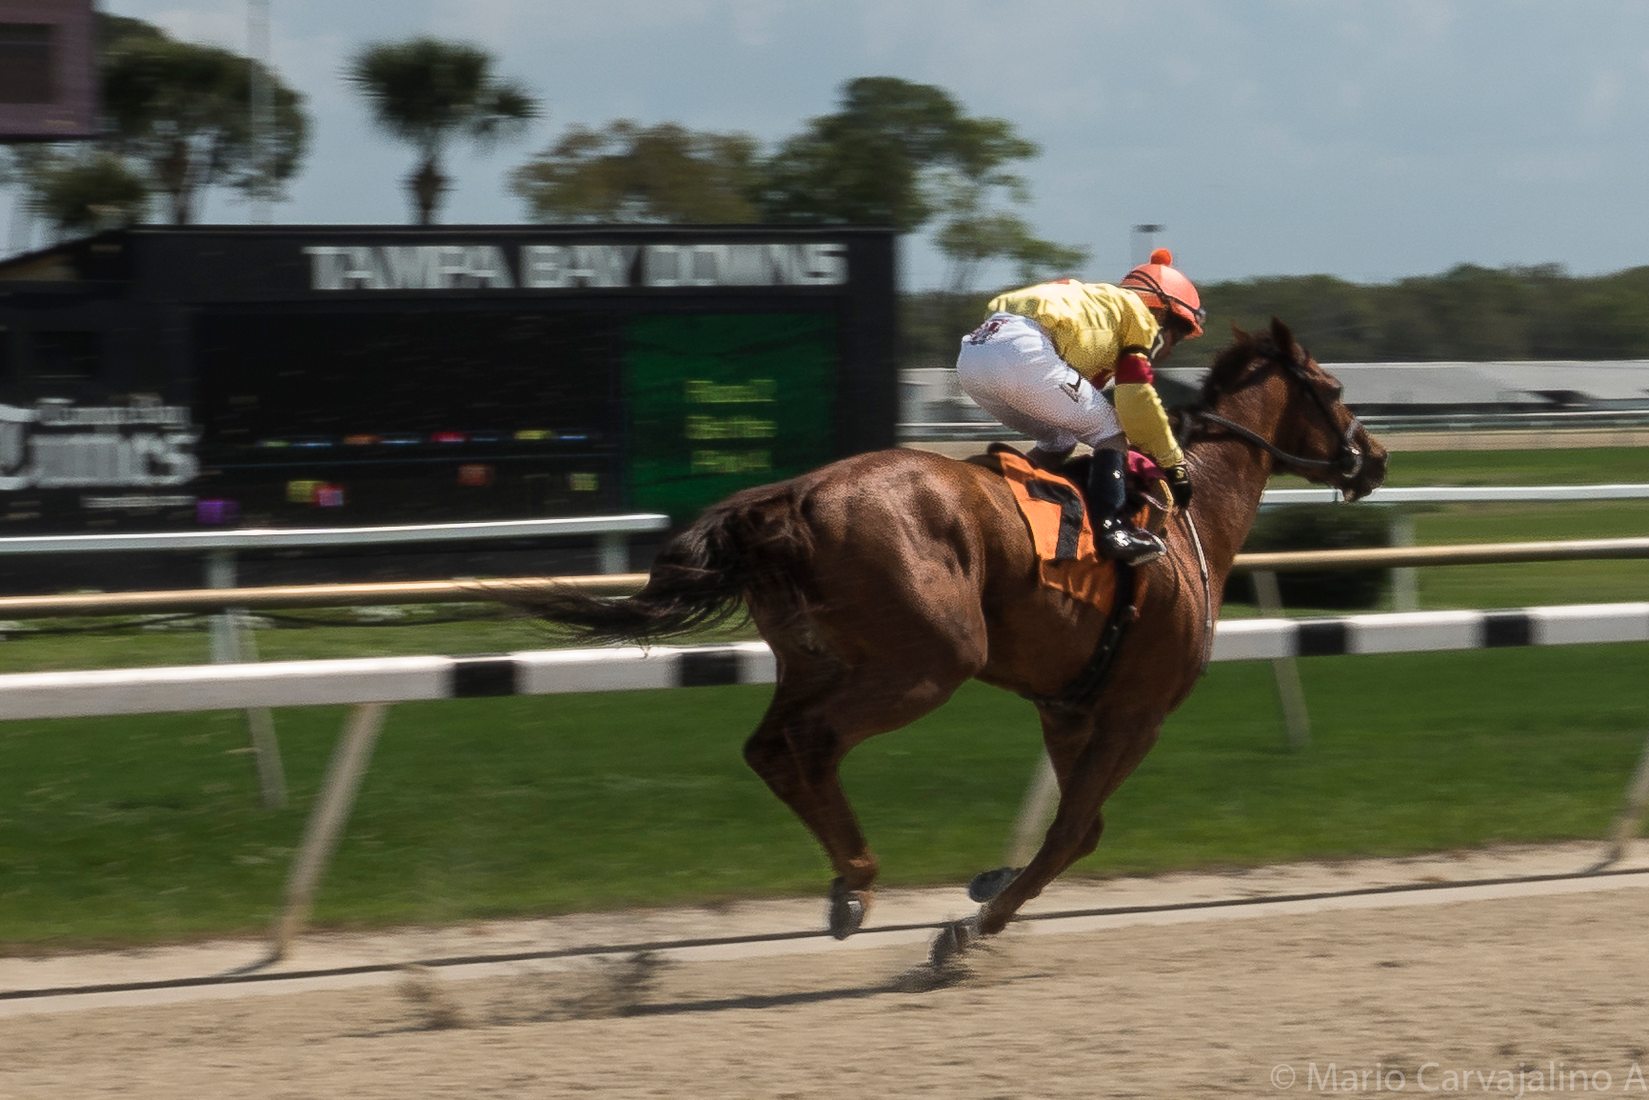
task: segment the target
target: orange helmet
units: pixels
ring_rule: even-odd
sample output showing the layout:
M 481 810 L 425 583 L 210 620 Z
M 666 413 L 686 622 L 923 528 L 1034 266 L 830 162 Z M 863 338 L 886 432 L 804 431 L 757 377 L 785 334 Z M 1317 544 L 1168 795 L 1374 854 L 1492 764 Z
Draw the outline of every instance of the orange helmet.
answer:
M 1167 248 L 1159 248 L 1151 252 L 1148 263 L 1135 267 L 1118 285 L 1135 291 L 1149 307 L 1166 309 L 1189 325 L 1191 338 L 1202 335 L 1206 312 L 1200 307 L 1200 297 L 1195 287 L 1188 278 L 1172 266 L 1173 255 Z

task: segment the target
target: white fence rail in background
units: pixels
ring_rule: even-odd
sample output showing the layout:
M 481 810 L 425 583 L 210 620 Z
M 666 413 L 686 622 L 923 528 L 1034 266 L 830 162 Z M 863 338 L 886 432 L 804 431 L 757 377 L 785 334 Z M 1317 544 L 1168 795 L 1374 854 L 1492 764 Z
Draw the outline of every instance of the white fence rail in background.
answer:
M 201 552 L 217 562 L 232 561 L 236 551 L 329 547 L 374 547 L 529 538 L 595 537 L 599 545 L 603 572 L 622 572 L 627 568 L 626 543 L 629 535 L 661 531 L 669 526 L 669 517 L 659 514 L 624 514 L 598 517 L 574 517 L 478 522 L 363 527 L 268 529 L 249 528 L 190 532 L 122 533 L 94 535 L 33 536 L 0 538 L 0 555 L 132 552 Z
M 641 588 L 649 577 L 644 572 L 561 577 L 497 577 L 462 580 L 247 587 L 37 596 L 0 596 L 0 617 L 7 618 L 171 612 L 210 612 L 233 606 L 239 610 L 458 602 L 487 602 L 565 587 L 612 594 L 629 594 Z M 1237 555 L 1232 570 L 1239 573 L 1302 572 L 1372 568 L 1649 558 L 1649 537 L 1414 547 L 1270 552 Z
M 600 517 L 575 517 L 459 523 L 304 529 L 236 529 L 190 532 L 124 533 L 0 538 L 0 556 L 194 552 L 204 554 L 205 584 L 212 589 L 233 589 L 237 582 L 236 552 L 328 547 L 382 547 L 504 540 L 596 537 L 602 573 L 617 574 L 628 568 L 627 540 L 631 535 L 666 530 L 670 518 L 660 514 L 625 514 Z M 264 805 L 275 809 L 286 803 L 285 779 L 272 718 L 266 709 L 255 707 L 246 711 L 247 727 Z M 212 619 L 210 638 L 213 662 L 224 664 L 256 660 L 256 645 L 231 605 L 218 604 L 225 611 Z
M 1444 361 L 1397 363 L 1323 363 L 1344 385 L 1347 404 L 1358 410 L 1372 431 L 1559 430 L 1592 427 L 1649 428 L 1649 360 L 1562 361 Z M 902 439 L 974 439 L 1000 437 L 1005 430 L 962 393 L 953 368 L 937 366 L 901 370 L 901 418 L 898 430 Z M 1165 399 L 1177 402 L 1201 390 L 1205 369 L 1168 366 L 1155 372 Z
M 1359 503 L 1388 507 L 1389 548 L 1362 551 L 1300 553 L 1255 553 L 1239 556 L 1239 571 L 1252 573 L 1257 604 L 1263 614 L 1276 615 L 1282 612 L 1277 573 L 1306 569 L 1376 567 L 1390 568 L 1392 607 L 1407 613 L 1419 608 L 1419 579 L 1415 566 L 1424 565 L 1642 557 L 1645 539 L 1577 540 L 1562 543 L 1524 544 L 1525 555 L 1518 555 L 1508 543 L 1492 547 L 1416 547 L 1415 506 L 1468 503 L 1570 503 L 1582 501 L 1649 500 L 1649 484 L 1609 483 L 1590 485 L 1379 488 Z M 1303 689 L 1291 657 L 1274 660 L 1273 672 L 1289 745 L 1299 748 L 1310 741 L 1310 720 Z M 1261 509 L 1295 505 L 1341 504 L 1341 493 L 1333 488 L 1315 487 L 1266 490 L 1262 495 Z M 1317 559 L 1309 565 L 1301 559 Z
M 1459 503 L 1563 502 L 1590 500 L 1649 499 L 1649 484 L 1608 483 L 1602 484 L 1545 486 L 1381 487 L 1359 502 L 1389 505 Z M 1296 504 L 1341 502 L 1340 491 L 1326 487 L 1268 489 L 1262 495 L 1262 507 Z
M 526 652 L 494 657 L 424 656 L 0 675 L 0 719 L 17 720 L 230 709 L 257 706 L 348 705 L 352 708 L 288 877 L 285 900 L 274 931 L 271 959 L 282 957 L 302 925 L 327 861 L 344 827 L 390 703 L 404 701 L 653 689 L 773 682 L 777 673 L 773 655 L 763 643 L 739 643 L 702 647 L 623 648 Z M 1301 656 L 1455 650 L 1517 646 L 1649 641 L 1649 602 L 1528 608 L 1519 610 L 1357 615 L 1325 620 L 1252 620 L 1221 623 L 1217 629 L 1212 659 L 1222 661 Z M 1649 749 L 1646 745 L 1614 834 L 1616 856 L 1636 829 L 1649 794 Z
M 1415 544 L 1414 517 L 1406 506 L 1463 503 L 1553 503 L 1589 501 L 1649 500 L 1649 484 L 1612 483 L 1591 485 L 1379 488 L 1358 503 L 1392 507 L 1389 527 L 1392 546 L 1407 548 Z M 1291 505 L 1341 503 L 1340 491 L 1324 487 L 1268 489 L 1261 496 L 1261 509 Z M 1392 571 L 1393 605 L 1399 610 L 1415 610 L 1418 606 L 1418 579 L 1412 568 L 1401 566 Z M 1261 607 L 1271 614 L 1280 609 L 1273 607 Z
M 1649 429 L 1649 408 L 1617 409 L 1422 414 L 1418 413 L 1377 413 L 1360 415 L 1359 419 L 1374 434 L 1419 433 L 1431 434 L 1515 432 L 1523 433 L 1596 432 L 1622 435 Z M 904 420 L 894 426 L 899 441 L 913 445 L 975 443 L 981 445 L 994 440 L 1012 440 L 1018 434 L 989 418 L 983 419 Z M 1600 445 L 1631 445 L 1625 441 Z M 947 410 L 947 415 L 957 416 L 958 410 Z

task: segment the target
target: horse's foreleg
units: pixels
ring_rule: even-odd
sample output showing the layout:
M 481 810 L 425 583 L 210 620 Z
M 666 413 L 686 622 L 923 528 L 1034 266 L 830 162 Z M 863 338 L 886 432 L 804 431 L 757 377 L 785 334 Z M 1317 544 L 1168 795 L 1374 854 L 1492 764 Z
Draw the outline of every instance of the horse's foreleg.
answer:
M 1056 782 L 1054 793 L 1045 791 L 1040 778 L 1028 796 L 1017 830 L 1028 831 L 1051 823 L 1053 812 L 1047 801 L 1051 793 L 1063 794 L 1077 759 L 1092 735 L 1094 726 L 1091 715 L 1042 706 L 1039 710 L 1046 754 L 1052 776 Z M 968 892 L 973 901 L 984 902 L 996 896 L 1024 868 L 1013 866 L 1005 866 L 979 873 L 970 883 Z M 1023 846 L 1016 837 L 1015 852 Z
M 1094 850 L 1103 830 L 1102 805 L 1139 763 L 1156 741 L 1158 727 L 1153 725 L 1140 730 L 1129 730 L 1108 721 L 1086 738 L 1073 726 L 1051 724 L 1045 715 L 1044 722 L 1045 738 L 1062 793 L 1054 818 L 1036 855 L 1002 891 L 984 904 L 979 915 L 979 930 L 986 934 L 998 933 L 1024 904 L 1034 898 L 1065 869 Z

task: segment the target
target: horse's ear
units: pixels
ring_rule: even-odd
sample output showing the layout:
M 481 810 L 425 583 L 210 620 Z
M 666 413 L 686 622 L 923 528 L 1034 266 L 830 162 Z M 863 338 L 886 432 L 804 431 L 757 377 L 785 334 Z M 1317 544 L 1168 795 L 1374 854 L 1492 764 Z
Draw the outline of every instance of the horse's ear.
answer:
M 1254 338 L 1250 333 L 1241 328 L 1233 321 L 1230 326 L 1233 338 L 1236 343 L 1246 346 L 1251 346 Z
M 1277 347 L 1285 353 L 1292 355 L 1297 347 L 1295 340 L 1288 326 L 1280 319 L 1273 315 L 1270 325 L 1270 332 Z

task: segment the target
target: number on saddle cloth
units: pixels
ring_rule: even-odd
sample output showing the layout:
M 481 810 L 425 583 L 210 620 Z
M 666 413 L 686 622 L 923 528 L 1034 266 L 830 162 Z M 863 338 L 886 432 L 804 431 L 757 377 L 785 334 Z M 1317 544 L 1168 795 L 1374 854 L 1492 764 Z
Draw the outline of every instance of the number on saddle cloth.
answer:
M 1085 504 L 1074 487 L 1041 480 L 1033 480 L 1026 483 L 1025 488 L 1031 498 L 1056 503 L 1061 508 L 1058 538 L 1053 557 L 1056 562 L 1078 558 L 1086 514 Z

